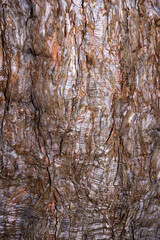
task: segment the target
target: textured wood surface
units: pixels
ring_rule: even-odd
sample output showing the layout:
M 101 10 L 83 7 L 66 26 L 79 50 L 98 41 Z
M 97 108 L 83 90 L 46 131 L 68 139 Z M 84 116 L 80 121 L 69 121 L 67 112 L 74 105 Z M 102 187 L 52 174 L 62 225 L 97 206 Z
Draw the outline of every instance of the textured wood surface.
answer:
M 0 182 L 0 239 L 19 240 L 17 239 L 72 240 L 90 239 L 97 240 L 160 240 L 160 115 L 160 95 L 159 90 L 160 62 L 160 0 L 46 0 L 1 0 L 0 15 L 0 29 L 1 33 L 0 44 L 0 158 L 1 167 Z

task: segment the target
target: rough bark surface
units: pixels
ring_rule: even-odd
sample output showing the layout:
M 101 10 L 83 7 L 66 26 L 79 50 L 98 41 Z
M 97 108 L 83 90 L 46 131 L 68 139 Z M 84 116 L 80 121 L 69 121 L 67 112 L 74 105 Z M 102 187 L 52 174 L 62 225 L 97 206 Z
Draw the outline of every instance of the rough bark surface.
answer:
M 159 115 L 160 107 L 159 82 L 160 70 L 160 0 L 24 0 L 1 0 L 0 17 L 1 22 L 0 57 L 0 122 L 1 126 L 0 139 L 0 162 L 1 166 L 0 185 L 0 239 L 32 239 L 83 240 L 87 239 L 102 240 L 160 240 L 160 119 Z

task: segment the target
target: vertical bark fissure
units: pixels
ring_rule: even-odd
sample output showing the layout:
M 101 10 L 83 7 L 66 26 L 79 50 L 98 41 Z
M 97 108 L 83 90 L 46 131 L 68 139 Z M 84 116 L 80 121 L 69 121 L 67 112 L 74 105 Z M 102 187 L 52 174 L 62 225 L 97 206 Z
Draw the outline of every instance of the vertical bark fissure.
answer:
M 6 94 L 8 86 L 8 81 L 9 75 L 8 73 L 8 77 L 6 81 L 6 86 L 4 90 L 5 103 L 4 112 L 2 117 L 1 126 L 1 139 L 2 137 L 1 150 L 2 154 L 1 159 L 1 174 L 3 170 L 3 165 L 4 149 L 4 137 L 3 133 L 4 123 L 5 116 L 7 112 L 9 109 L 9 104 Z M 3 60 L 3 71 L 5 74 L 3 75 L 6 75 L 5 68 L 6 63 L 6 59 L 5 42 L 5 31 L 6 27 L 5 12 L 4 5 L 6 4 L 2 4 L 1 9 L 2 7 L 2 19 L 3 23 L 1 21 L 1 38 L 2 44 Z M 2 30 L 2 26 L 3 24 L 3 29 Z
M 36 133 L 37 132 L 38 132 L 37 140 L 39 145 L 39 150 L 40 152 L 43 146 L 41 146 L 41 141 L 43 144 L 45 149 L 45 153 L 44 153 L 46 158 L 47 158 L 49 162 L 48 164 L 50 165 L 50 162 L 49 157 L 47 153 L 46 143 L 42 133 L 41 134 L 40 127 L 40 119 L 41 113 L 40 108 L 35 105 L 33 98 L 33 80 L 32 73 L 30 73 L 31 80 L 32 84 L 31 91 L 31 102 L 35 110 L 35 119 L 36 127 L 37 131 L 35 130 L 35 135 Z M 48 181 L 50 187 L 52 184 L 51 173 L 50 175 L 49 165 L 48 167 L 47 165 L 46 170 L 48 174 Z M 38 119 L 37 116 L 37 112 L 38 114 Z M 40 139 L 41 137 L 42 141 Z
M 30 9 L 30 14 L 27 19 L 26 22 L 26 28 L 28 24 L 28 21 L 34 17 L 33 9 L 33 5 L 32 0 L 28 0 Z

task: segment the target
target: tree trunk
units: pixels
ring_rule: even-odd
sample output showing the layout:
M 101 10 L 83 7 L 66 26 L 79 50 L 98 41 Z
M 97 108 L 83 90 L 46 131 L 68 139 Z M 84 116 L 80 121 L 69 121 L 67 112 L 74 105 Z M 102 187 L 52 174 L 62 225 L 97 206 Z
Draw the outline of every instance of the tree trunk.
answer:
M 14 240 L 23 239 L 28 240 L 32 239 L 83 240 L 87 239 L 102 240 L 160 240 L 160 118 L 158 114 L 160 110 L 159 80 L 160 72 L 160 0 L 16 0 L 1 0 L 0 18 L 1 22 L 0 57 L 0 98 L 1 102 L 0 117 L 1 124 L 0 141 L 0 158 L 1 164 L 0 187 L 0 239 Z

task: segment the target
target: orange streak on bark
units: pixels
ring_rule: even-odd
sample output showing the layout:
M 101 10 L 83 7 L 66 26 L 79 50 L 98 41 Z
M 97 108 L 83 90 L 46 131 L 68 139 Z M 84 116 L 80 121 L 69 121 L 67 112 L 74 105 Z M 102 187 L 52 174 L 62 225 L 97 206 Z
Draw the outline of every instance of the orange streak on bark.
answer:
M 58 56 L 59 44 L 57 43 L 56 42 L 53 46 L 52 54 L 53 66 L 54 68 L 58 60 Z
M 47 156 L 45 159 L 47 165 L 49 165 L 49 160 Z

